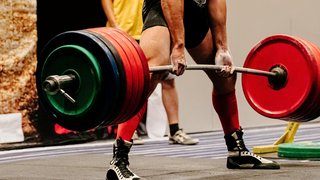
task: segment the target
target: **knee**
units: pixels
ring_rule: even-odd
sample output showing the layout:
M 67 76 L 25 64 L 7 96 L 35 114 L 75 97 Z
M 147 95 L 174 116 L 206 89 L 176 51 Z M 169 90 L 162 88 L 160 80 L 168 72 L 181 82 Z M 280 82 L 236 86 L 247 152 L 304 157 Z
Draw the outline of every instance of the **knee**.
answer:
M 161 82 L 162 84 L 162 88 L 165 89 L 170 89 L 175 88 L 175 86 L 174 79 L 166 79 Z
M 227 94 L 235 90 L 235 86 L 237 78 L 236 74 L 233 75 L 227 78 L 220 78 L 217 80 L 213 81 L 213 87 L 214 87 L 213 91 L 215 95 L 220 95 Z

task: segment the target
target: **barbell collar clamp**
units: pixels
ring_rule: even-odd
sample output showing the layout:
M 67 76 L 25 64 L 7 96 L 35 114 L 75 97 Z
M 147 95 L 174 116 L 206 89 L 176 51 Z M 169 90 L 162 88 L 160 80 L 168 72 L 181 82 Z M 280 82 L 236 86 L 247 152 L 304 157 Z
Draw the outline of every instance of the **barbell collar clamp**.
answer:
M 58 92 L 62 94 L 67 99 L 72 103 L 74 103 L 76 102 L 74 98 L 73 98 L 67 93 L 62 89 L 70 87 L 69 88 L 69 89 L 72 88 L 74 89 L 74 85 L 78 84 L 76 79 L 77 79 L 75 75 L 71 74 L 67 74 L 69 75 L 54 75 L 48 76 L 45 80 L 42 85 L 43 90 L 48 94 L 50 95 L 54 95 L 58 93 Z
M 268 77 L 269 84 L 270 84 L 273 89 L 278 90 L 284 87 L 286 87 L 285 86 L 287 82 L 287 71 L 285 67 L 281 65 L 274 65 L 270 70 L 270 72 L 273 72 L 277 75 L 273 77 Z

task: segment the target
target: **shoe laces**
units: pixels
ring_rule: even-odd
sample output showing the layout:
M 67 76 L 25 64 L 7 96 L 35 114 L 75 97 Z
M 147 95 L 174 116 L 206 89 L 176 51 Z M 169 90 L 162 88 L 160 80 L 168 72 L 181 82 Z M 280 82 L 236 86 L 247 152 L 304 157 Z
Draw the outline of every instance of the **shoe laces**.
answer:
M 124 158 L 118 158 L 115 163 L 115 164 L 118 168 L 120 172 L 118 173 L 120 174 L 124 177 L 128 178 L 132 176 L 134 176 L 134 175 L 128 168 L 129 164 L 128 159 Z
M 116 147 L 114 149 L 114 154 L 113 158 L 110 163 L 111 164 L 113 164 L 118 167 L 116 170 L 122 176 L 128 178 L 135 175 L 128 169 L 129 163 L 130 165 L 128 155 L 125 150 L 121 150 L 120 148 Z
M 237 141 L 236 139 L 236 145 L 235 149 L 238 149 L 240 151 L 245 151 L 249 152 L 249 151 L 246 147 L 243 140 L 242 139 L 238 139 Z
M 124 164 L 129 165 L 129 159 L 128 155 L 130 150 L 130 148 L 123 145 L 114 145 L 113 148 L 113 158 L 110 163 L 111 164 L 117 164 L 115 163 L 121 162 L 126 163 Z
M 263 159 L 259 156 L 249 151 L 241 151 L 242 154 L 251 156 L 256 158 L 260 160 L 261 160 Z
M 179 133 L 176 134 L 176 136 L 182 138 L 183 140 L 190 139 L 190 136 L 189 136 L 181 130 L 177 132 Z
M 128 156 L 129 150 L 130 152 L 129 148 L 120 148 L 116 146 L 114 146 L 113 153 L 113 159 L 123 159 L 129 166 Z

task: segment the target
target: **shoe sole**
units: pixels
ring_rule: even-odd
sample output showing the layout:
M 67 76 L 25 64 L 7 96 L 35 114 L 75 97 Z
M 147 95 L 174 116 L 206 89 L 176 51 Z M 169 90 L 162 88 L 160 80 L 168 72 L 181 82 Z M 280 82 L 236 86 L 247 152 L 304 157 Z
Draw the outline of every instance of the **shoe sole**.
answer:
M 198 144 L 198 142 L 194 143 L 188 143 L 190 144 L 186 143 L 181 143 L 173 141 L 169 141 L 169 144 L 172 145 L 194 145 Z
M 227 164 L 227 168 L 230 169 L 271 169 L 269 170 L 276 169 L 280 169 L 280 165 L 278 164 L 271 164 L 273 163 L 264 164 L 260 163 L 262 164 L 241 164 L 241 165 L 237 163 L 236 163 L 233 161 L 228 161 Z

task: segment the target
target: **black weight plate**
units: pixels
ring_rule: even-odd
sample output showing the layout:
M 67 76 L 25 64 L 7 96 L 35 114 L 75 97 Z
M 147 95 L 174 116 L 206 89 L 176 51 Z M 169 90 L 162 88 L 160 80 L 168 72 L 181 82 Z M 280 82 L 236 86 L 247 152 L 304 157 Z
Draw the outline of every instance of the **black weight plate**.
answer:
M 106 52 L 102 43 L 94 36 L 90 34 L 79 31 L 68 31 L 63 33 L 59 34 L 50 40 L 46 45 L 40 55 L 38 60 L 36 76 L 37 87 L 39 99 L 44 106 L 44 107 L 51 115 L 57 123 L 66 128 L 71 130 L 80 131 L 91 129 L 101 124 L 104 120 L 103 118 L 107 116 L 112 110 L 112 106 L 119 91 L 120 87 L 119 82 L 119 76 L 116 63 Z M 81 117 L 74 117 L 64 116 L 49 109 L 50 105 L 50 101 L 46 100 L 46 95 L 42 87 L 42 82 L 47 77 L 42 77 L 41 73 L 44 61 L 49 54 L 55 49 L 63 45 L 68 45 L 68 44 L 81 46 L 90 51 L 98 60 L 100 64 L 101 70 L 103 76 L 102 81 L 101 91 L 99 100 L 96 106 L 90 111 L 85 115 Z

